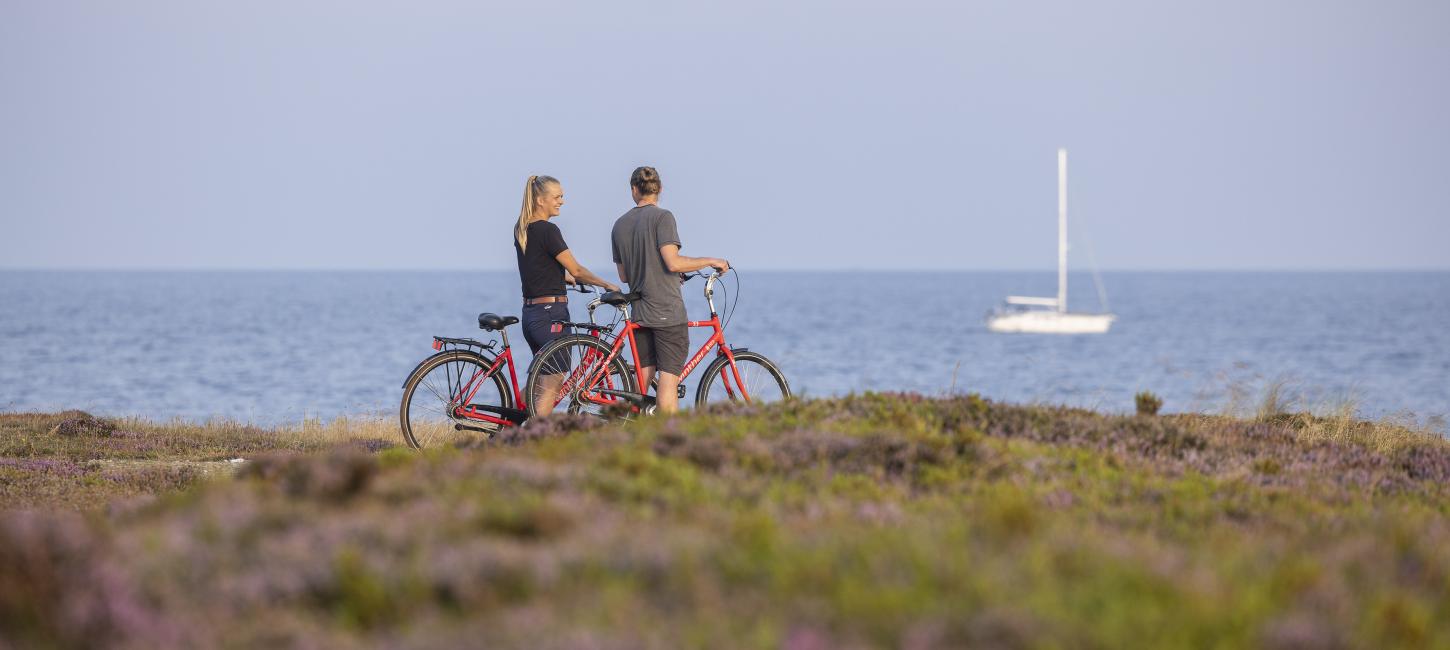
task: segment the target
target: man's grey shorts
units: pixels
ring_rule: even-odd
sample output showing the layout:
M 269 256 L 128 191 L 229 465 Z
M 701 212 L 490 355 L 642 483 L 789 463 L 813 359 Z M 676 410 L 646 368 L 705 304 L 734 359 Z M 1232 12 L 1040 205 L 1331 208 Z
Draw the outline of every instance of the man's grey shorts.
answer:
M 679 376 L 682 371 L 688 354 L 689 344 L 689 334 L 687 324 L 659 328 L 643 327 L 634 332 L 634 342 L 639 358 L 639 362 L 642 367 L 654 366 L 658 371 Z

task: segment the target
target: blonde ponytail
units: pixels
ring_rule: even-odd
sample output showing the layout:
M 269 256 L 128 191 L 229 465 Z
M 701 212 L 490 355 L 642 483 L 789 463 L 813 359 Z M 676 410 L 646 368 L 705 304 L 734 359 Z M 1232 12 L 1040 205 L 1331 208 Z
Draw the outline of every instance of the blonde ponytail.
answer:
M 558 184 L 557 180 L 552 177 L 535 175 L 528 178 L 524 192 L 521 210 L 515 229 L 515 237 L 521 251 L 526 251 L 528 234 L 527 232 L 528 226 L 536 209 L 536 199 L 549 184 Z

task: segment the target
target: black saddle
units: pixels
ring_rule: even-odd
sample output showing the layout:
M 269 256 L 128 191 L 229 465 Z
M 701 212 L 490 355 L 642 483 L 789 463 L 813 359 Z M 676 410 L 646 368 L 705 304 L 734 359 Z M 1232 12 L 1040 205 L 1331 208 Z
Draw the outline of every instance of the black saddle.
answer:
M 519 318 L 512 316 L 502 316 L 492 313 L 481 313 L 478 318 L 479 328 L 491 331 L 504 329 L 502 328 L 519 322 Z
M 619 306 L 639 300 L 642 296 L 637 292 L 625 293 L 613 291 L 604 293 L 600 298 L 601 302 L 614 306 Z

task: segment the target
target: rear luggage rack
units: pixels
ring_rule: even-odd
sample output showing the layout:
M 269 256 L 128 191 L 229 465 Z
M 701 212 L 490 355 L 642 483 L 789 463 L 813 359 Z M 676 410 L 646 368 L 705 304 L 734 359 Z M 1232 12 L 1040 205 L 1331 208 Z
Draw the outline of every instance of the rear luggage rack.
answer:
M 445 350 L 476 348 L 480 350 L 491 350 L 496 346 L 496 341 L 481 342 L 473 339 L 443 337 L 433 336 L 433 348 L 436 350 Z

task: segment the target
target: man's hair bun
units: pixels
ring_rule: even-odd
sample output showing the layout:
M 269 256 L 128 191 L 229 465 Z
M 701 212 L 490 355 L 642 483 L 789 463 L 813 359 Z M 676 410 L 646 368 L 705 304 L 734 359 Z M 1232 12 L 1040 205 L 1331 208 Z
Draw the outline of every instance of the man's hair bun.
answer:
M 646 166 L 642 166 L 635 169 L 631 176 L 630 182 L 631 186 L 639 190 L 641 195 L 651 195 L 658 194 L 661 190 L 661 183 L 658 172 L 652 167 Z

